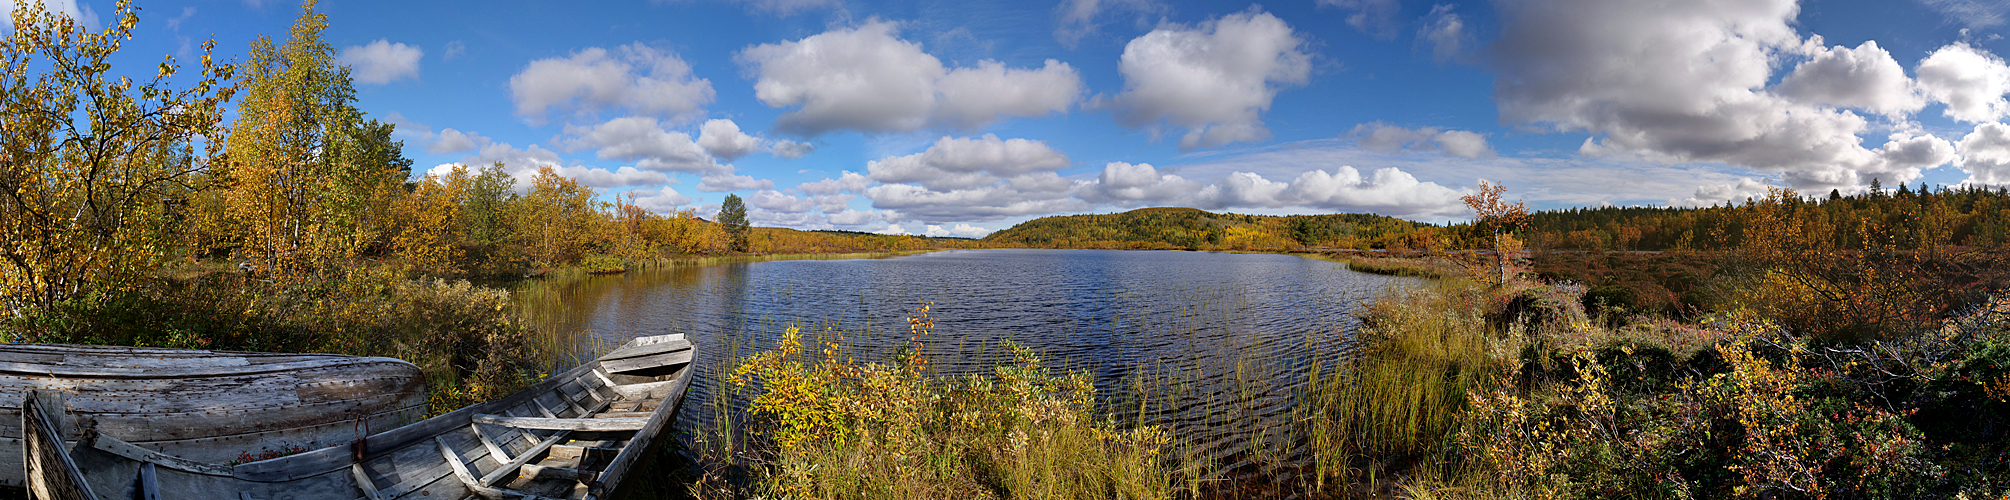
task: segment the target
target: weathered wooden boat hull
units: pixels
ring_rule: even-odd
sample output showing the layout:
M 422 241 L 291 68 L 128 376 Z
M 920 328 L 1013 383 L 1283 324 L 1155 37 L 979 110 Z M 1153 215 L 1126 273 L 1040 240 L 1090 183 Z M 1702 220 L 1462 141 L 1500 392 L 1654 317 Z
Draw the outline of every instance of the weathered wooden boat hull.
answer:
M 690 344 L 679 335 L 640 338 L 599 359 L 547 379 L 521 392 L 364 438 L 354 445 L 327 447 L 287 457 L 228 466 L 186 460 L 133 448 L 110 432 L 85 433 L 57 452 L 74 464 L 100 498 L 152 498 L 327 499 L 376 499 L 547 498 L 583 499 L 604 498 L 616 488 L 674 416 L 694 373 Z M 677 362 L 672 366 L 619 362 L 638 356 Z
M 29 390 L 47 390 L 63 394 L 70 415 L 65 435 L 78 436 L 89 430 L 115 435 L 144 448 L 208 462 L 222 463 L 258 457 L 261 453 L 339 445 L 423 418 L 426 407 L 425 380 L 417 367 L 397 359 L 315 354 L 272 354 L 119 347 L 19 344 L 0 344 L 0 486 L 23 486 L 22 396 Z

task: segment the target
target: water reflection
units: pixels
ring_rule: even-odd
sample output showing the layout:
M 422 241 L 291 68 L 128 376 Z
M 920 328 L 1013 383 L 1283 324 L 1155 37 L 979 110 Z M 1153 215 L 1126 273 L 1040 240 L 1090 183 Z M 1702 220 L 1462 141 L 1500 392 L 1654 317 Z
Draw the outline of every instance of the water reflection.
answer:
M 1177 425 L 1180 433 L 1210 443 L 1218 456 L 1228 457 L 1249 449 L 1252 428 L 1289 418 L 1287 400 L 1303 381 L 1299 371 L 1312 363 L 1330 363 L 1348 353 L 1359 307 L 1386 287 L 1414 280 L 1350 272 L 1342 264 L 1284 255 L 1014 249 L 953 251 L 884 259 L 755 262 L 651 269 L 615 276 L 527 283 L 516 292 L 526 317 L 543 328 L 577 340 L 571 365 L 636 336 L 684 332 L 695 341 L 701 366 L 677 425 L 684 437 L 713 425 L 702 405 L 714 401 L 737 407 L 745 402 L 718 392 L 720 377 L 734 359 L 772 346 L 787 325 L 842 332 L 863 358 L 884 357 L 907 339 L 905 316 L 920 303 L 934 302 L 935 333 L 925 350 L 936 370 L 952 374 L 984 370 L 1011 357 L 1001 343 L 1008 340 L 1042 353 L 1050 367 L 1089 370 L 1095 377 L 1106 410 L 1118 419 Z

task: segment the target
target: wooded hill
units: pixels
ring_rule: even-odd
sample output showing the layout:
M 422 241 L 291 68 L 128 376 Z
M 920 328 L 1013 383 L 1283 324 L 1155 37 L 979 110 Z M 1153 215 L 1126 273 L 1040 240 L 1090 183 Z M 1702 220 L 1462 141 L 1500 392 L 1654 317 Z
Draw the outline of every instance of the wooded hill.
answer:
M 1030 221 L 991 234 L 982 240 L 986 245 L 1040 248 L 1219 250 L 1279 250 L 1326 247 L 1406 247 L 1421 243 L 1420 238 L 1435 237 L 1439 228 L 1426 224 L 1373 214 L 1346 214 L 1273 216 L 1215 213 L 1190 208 L 1158 207 L 1120 213 L 1046 217 Z
M 1806 246 L 1857 250 L 1875 247 L 1902 249 L 1929 249 L 1942 246 L 1996 247 L 2010 242 L 2010 190 L 1969 187 L 1931 189 L 1922 184 L 1917 190 L 1901 185 L 1897 190 L 1877 190 L 1854 196 L 1803 197 L 1784 190 L 1737 205 L 1691 208 L 1631 207 L 1579 208 L 1535 212 L 1522 234 L 1534 250 L 1742 250 L 1784 236 Z M 1478 235 L 1468 224 L 1451 227 L 1457 234 Z
M 1994 247 L 2010 242 L 2010 190 L 1969 187 L 1932 189 L 1922 185 L 1916 190 L 1904 185 L 1895 190 L 1881 190 L 1853 196 L 1803 197 L 1784 191 L 1742 204 L 1694 208 L 1646 207 L 1571 208 L 1533 212 L 1526 226 L 1512 232 L 1534 250 L 1734 250 L 1757 243 L 1749 229 L 1755 225 L 1792 226 L 1798 235 L 1827 248 L 1860 249 L 1871 246 L 1918 250 L 1939 246 Z M 1457 250 L 1489 247 L 1483 229 L 1468 222 L 1442 226 L 1371 214 L 1341 214 L 1274 216 L 1216 213 L 1191 208 L 1157 207 L 1119 213 L 1044 217 L 993 233 L 981 240 L 988 247 L 1216 250 L 1287 250 L 1333 248 L 1393 250 Z

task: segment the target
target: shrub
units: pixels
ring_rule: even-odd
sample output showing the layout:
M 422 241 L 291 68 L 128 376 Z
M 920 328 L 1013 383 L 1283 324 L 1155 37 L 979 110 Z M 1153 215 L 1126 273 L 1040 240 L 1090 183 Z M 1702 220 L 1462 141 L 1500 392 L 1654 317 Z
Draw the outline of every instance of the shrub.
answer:
M 827 330 L 814 339 L 805 339 L 799 328 L 788 327 L 776 348 L 747 358 L 732 371 L 731 382 L 737 391 L 753 391 L 749 409 L 768 446 L 760 488 L 777 496 L 795 498 L 934 498 L 957 497 L 1037 498 L 1170 498 L 1177 481 L 1166 466 L 1169 435 L 1157 427 L 1124 428 L 1095 418 L 1095 390 L 1087 372 L 1050 376 L 1035 353 L 1013 344 L 1015 362 L 995 367 L 990 374 L 947 377 L 929 374 L 922 344 L 933 327 L 925 305 L 910 320 L 912 339 L 904 354 L 890 363 L 860 363 L 851 357 L 841 332 Z

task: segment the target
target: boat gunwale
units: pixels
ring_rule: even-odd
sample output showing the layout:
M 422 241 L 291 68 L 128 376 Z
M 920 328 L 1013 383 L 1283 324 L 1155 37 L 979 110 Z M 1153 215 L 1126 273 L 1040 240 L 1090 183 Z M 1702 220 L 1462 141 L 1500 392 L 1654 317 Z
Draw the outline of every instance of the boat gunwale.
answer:
M 215 378 L 254 375 L 322 368 L 338 368 L 367 365 L 400 365 L 419 371 L 415 364 L 397 358 L 365 356 L 326 355 L 329 357 L 276 363 L 266 363 L 231 366 L 215 366 L 180 368 L 112 368 L 13 361 L 0 361 L 0 375 L 58 378 L 78 378 L 124 380 L 151 380 L 210 377 Z
M 640 461 L 640 455 L 655 444 L 655 439 L 681 409 L 684 394 L 695 377 L 698 359 L 696 346 L 694 342 L 689 348 L 692 355 L 683 368 L 672 374 L 673 382 L 667 394 L 675 396 L 665 396 L 665 403 L 659 404 L 644 425 L 602 469 L 597 482 L 590 489 L 589 498 L 602 498 L 614 492 L 627 477 L 630 468 Z
M 600 357 L 545 379 L 538 383 L 500 398 L 460 408 L 450 412 L 393 429 L 370 435 L 358 441 L 361 445 L 361 454 L 355 445 L 327 447 L 298 454 L 232 466 L 232 474 L 236 479 L 264 483 L 279 483 L 312 477 L 347 469 L 353 464 L 374 460 L 428 440 L 435 436 L 472 424 L 474 415 L 512 406 L 557 391 L 566 384 L 579 381 L 599 367 Z M 689 370 L 681 378 L 686 388 L 695 374 L 695 370 Z M 681 406 L 681 393 L 677 399 Z

